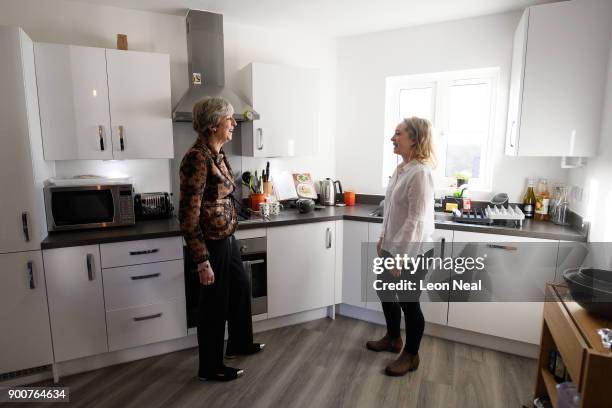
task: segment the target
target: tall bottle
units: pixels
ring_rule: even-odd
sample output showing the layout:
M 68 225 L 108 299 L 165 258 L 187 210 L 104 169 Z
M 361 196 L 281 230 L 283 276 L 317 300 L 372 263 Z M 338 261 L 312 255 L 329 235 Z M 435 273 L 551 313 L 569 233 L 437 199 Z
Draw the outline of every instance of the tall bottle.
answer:
M 547 179 L 540 179 L 538 187 L 538 191 L 536 197 L 535 213 L 534 218 L 536 220 L 543 221 L 547 221 L 549 218 L 549 212 L 550 194 L 548 190 L 548 184 Z
M 534 213 L 536 201 L 534 190 L 534 183 L 533 179 L 528 179 L 528 185 L 527 190 L 523 198 L 523 211 L 526 218 L 531 219 L 534 217 Z

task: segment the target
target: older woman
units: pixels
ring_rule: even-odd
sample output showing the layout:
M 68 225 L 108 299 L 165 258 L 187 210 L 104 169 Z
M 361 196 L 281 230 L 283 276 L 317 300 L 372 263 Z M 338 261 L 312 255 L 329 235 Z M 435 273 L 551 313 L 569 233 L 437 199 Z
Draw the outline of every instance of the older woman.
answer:
M 221 147 L 232 139 L 233 130 L 237 124 L 233 117 L 233 107 L 222 98 L 205 98 L 194 105 L 193 112 L 193 127 L 199 136 L 183 158 L 180 169 L 180 203 L 179 216 L 182 230 L 192 259 L 197 265 L 200 283 L 198 313 L 199 379 L 230 381 L 242 375 L 244 370 L 224 366 L 223 359 L 225 324 L 227 320 L 229 336 L 226 353 L 227 357 L 252 354 L 262 350 L 265 345 L 253 343 L 251 309 L 250 280 L 242 265 L 239 246 L 233 234 L 238 223 L 233 199 L 235 184 L 230 165 Z
M 384 206 L 383 231 L 377 246 L 378 255 L 384 257 L 404 256 L 415 257 L 427 257 L 433 254 L 432 235 L 434 228 L 434 216 L 433 211 L 434 189 L 430 166 L 435 161 L 434 156 L 430 121 L 412 116 L 398 124 L 391 139 L 394 146 L 394 153 L 400 155 L 403 160 L 398 166 L 390 180 L 386 192 Z M 418 368 L 419 362 L 418 352 L 424 329 L 424 319 L 419 302 L 420 291 L 416 290 L 409 293 L 390 291 L 377 291 L 381 301 L 386 322 L 387 332 L 384 337 L 376 341 L 367 341 L 366 348 L 375 351 L 401 352 L 398 358 L 385 368 L 385 374 L 393 376 L 400 376 Z M 414 271 L 399 270 L 395 268 L 382 273 L 382 281 L 397 282 L 400 278 L 417 282 L 424 277 L 427 272 L 424 268 Z M 404 312 L 406 332 L 406 343 L 403 347 L 400 329 L 401 312 Z

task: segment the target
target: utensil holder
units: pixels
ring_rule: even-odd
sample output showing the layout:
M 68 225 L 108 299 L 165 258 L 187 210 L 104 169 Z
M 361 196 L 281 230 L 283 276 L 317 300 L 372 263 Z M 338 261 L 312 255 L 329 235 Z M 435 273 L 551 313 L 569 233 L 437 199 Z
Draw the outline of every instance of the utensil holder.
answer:
M 259 205 L 264 202 L 266 201 L 266 195 L 262 193 L 254 193 L 249 196 L 250 204 L 250 208 L 254 211 L 259 211 Z
M 273 183 L 268 181 L 269 182 L 263 182 L 263 193 L 266 195 L 272 195 L 273 191 Z

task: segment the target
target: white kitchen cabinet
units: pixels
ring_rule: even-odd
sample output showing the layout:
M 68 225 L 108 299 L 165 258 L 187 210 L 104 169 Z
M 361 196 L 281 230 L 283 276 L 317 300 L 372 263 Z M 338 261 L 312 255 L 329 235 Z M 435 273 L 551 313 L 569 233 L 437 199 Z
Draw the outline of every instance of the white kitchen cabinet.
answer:
M 44 136 L 44 152 L 46 160 L 97 159 L 105 160 L 113 159 L 107 78 L 106 49 L 89 47 L 44 43 L 35 43 L 37 83 L 40 106 L 40 118 Z
M 241 127 L 243 155 L 257 157 L 280 157 L 313 155 L 317 152 L 319 99 L 319 75 L 317 70 L 313 69 L 261 63 L 251 63 L 244 68 L 239 75 L 245 97 L 261 118 L 250 122 L 243 122 Z
M 610 7 L 602 2 L 568 1 L 534 6 L 526 9 L 515 32 L 510 89 L 506 145 L 506 154 L 522 156 L 578 156 L 587 157 L 597 155 L 603 103 L 609 51 L 610 31 Z
M 272 318 L 333 305 L 334 289 L 335 261 L 335 221 L 330 221 L 269 228 L 267 232 L 268 298 L 268 317 Z
M 113 157 L 119 159 L 174 158 L 171 113 L 170 63 L 168 54 L 106 49 L 106 53 L 111 123 L 112 121 Z
M 545 284 L 554 280 L 558 248 L 558 241 L 502 235 L 455 231 L 453 243 L 453 257 L 483 257 L 485 268 L 481 271 L 468 271 L 461 274 L 453 273 L 453 279 L 468 282 L 476 282 L 482 279 L 484 291 L 465 292 L 451 289 L 448 317 L 448 326 L 538 345 L 540 340 Z M 505 301 L 495 301 L 501 298 Z
M 382 223 L 368 223 L 368 229 L 369 243 L 368 247 L 366 275 L 365 279 L 366 283 L 367 308 L 373 310 L 382 311 L 382 305 L 373 287 L 373 283 L 376 278 L 372 271 L 371 266 L 376 255 L 376 243 L 382 231 Z M 440 292 L 431 293 L 427 291 L 422 291 L 420 298 L 421 308 L 426 321 L 445 325 L 447 322 L 447 317 L 448 303 L 446 299 L 449 294 Z M 436 229 L 432 237 L 435 243 L 435 247 L 434 256 L 451 256 L 453 235 L 453 231 Z M 426 282 L 434 281 L 439 282 L 449 279 L 450 273 L 439 270 L 430 270 L 427 275 Z
M 108 339 L 109 351 L 114 351 L 182 337 L 187 336 L 186 317 L 186 305 L 184 299 L 171 302 L 157 303 L 138 307 L 116 310 L 107 312 Z
M 107 49 L 57 44 L 37 43 L 35 48 L 36 54 L 36 69 L 44 151 L 46 160 L 173 158 L 169 56 L 165 54 Z
M 94 245 L 45 250 L 43 254 L 46 278 L 51 329 L 56 363 L 64 361 L 108 352 L 104 300 L 99 245 Z
M 363 284 L 365 276 L 365 267 L 367 263 L 368 223 L 359 221 L 345 220 L 343 224 L 344 234 L 343 242 L 342 289 L 342 303 L 360 307 L 366 307 L 365 298 L 365 285 Z
M 38 161 L 31 143 L 40 137 L 40 125 L 38 117 L 38 106 L 36 100 L 36 79 L 34 74 L 33 43 L 22 30 L 16 27 L 0 26 L 0 93 L 2 97 L 0 101 L 0 186 L 2 193 L 0 200 L 1 215 L 0 220 L 0 253 L 35 250 L 40 249 L 41 232 L 45 229 L 41 223 L 37 194 L 42 194 L 35 186 Z
M 30 251 L 5 254 L 0 254 L 0 334 L 0 348 L 2 355 L 0 362 L 0 374 L 25 369 L 42 366 L 52 363 L 53 356 L 48 316 L 47 299 L 42 258 L 40 251 Z

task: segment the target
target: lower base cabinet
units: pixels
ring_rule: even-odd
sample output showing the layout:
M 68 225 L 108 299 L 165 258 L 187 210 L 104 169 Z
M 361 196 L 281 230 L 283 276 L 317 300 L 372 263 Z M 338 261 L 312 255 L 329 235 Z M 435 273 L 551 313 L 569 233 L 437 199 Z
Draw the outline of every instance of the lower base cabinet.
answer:
M 48 297 L 51 328 L 55 361 L 60 362 L 103 353 L 108 351 L 102 278 L 99 245 L 94 245 L 43 250 Z
M 48 317 L 46 288 L 41 251 L 29 251 L 5 254 L 0 254 L 0 348 L 2 356 L 0 360 L 0 374 L 51 364 L 53 357 Z
M 453 274 L 453 279 L 461 279 L 465 281 L 482 281 L 485 289 L 468 295 L 472 298 L 467 301 L 465 292 L 451 291 L 448 316 L 448 326 L 538 345 L 540 341 L 545 285 L 554 280 L 559 241 L 501 235 L 454 231 L 453 257 L 484 257 L 484 270 L 472 273 Z
M 186 306 L 184 301 L 177 301 L 112 311 L 107 311 L 107 319 L 109 351 L 113 351 L 172 339 L 186 336 Z
M 60 362 L 187 336 L 184 274 L 181 237 L 170 238 L 132 241 L 127 242 L 51 249 L 43 252 L 47 284 L 49 311 L 55 361 Z M 102 268 L 102 262 L 113 267 Z
M 329 221 L 287 226 L 274 227 L 267 229 L 268 317 L 272 318 L 328 306 L 333 304 L 334 294 L 335 259 L 335 221 Z

